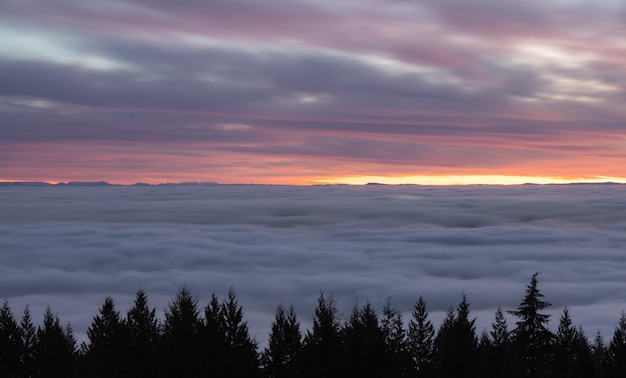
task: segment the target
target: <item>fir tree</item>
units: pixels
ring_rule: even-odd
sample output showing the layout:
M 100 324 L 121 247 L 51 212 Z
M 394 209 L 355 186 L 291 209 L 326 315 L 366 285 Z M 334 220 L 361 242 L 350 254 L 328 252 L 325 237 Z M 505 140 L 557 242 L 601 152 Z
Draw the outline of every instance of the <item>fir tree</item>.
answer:
M 113 299 L 108 295 L 98 313 L 93 319 L 87 331 L 87 336 L 89 340 L 89 344 L 83 345 L 83 352 L 85 356 L 87 373 L 91 377 L 103 377 L 120 376 L 126 369 L 126 359 L 128 351 L 126 341 L 125 326 L 120 316 L 119 312 L 115 310 L 115 305 Z
M 222 312 L 224 323 L 224 331 L 226 343 L 229 352 L 227 357 L 229 377 L 253 377 L 260 375 L 259 364 L 259 358 L 257 350 L 257 343 L 249 334 L 247 323 L 243 319 L 243 312 L 242 308 L 238 303 L 234 290 L 230 288 L 227 299 L 222 304 Z
M 36 377 L 36 372 L 35 348 L 36 340 L 36 330 L 32 322 L 32 319 L 30 313 L 30 309 L 27 304 L 24 309 L 22 318 L 20 324 L 22 343 L 22 349 L 20 357 L 20 364 L 19 377 Z
M 201 333 L 202 321 L 199 317 L 198 300 L 190 294 L 189 288 L 184 287 L 179 290 L 177 295 L 169 305 L 165 313 L 165 319 L 162 339 L 163 351 L 164 372 L 166 376 L 181 376 L 190 377 L 200 375 L 202 371 L 200 333 Z
M 435 350 L 435 330 L 433 324 L 428 318 L 428 313 L 426 303 L 421 295 L 414 307 L 408 327 L 408 347 L 413 360 L 414 369 L 418 377 L 428 377 L 432 375 L 434 367 L 434 363 L 433 359 Z M 454 312 L 450 309 L 447 319 L 451 321 L 454 317 Z
M 452 319 L 451 324 L 446 324 L 443 334 L 437 336 L 438 341 L 437 348 L 439 377 L 458 377 L 463 375 L 473 377 L 478 375 L 478 366 L 476 362 L 476 355 L 477 341 L 475 326 L 475 319 L 470 319 L 470 306 L 465 294 L 462 295 L 462 300 L 457 307 L 456 314 Z
M 626 377 L 626 313 L 622 312 L 617 326 L 607 349 L 606 362 L 606 369 L 607 377 L 613 378 L 622 377 Z
M 567 305 L 563 310 L 557 331 L 554 338 L 554 344 L 553 377 L 561 378 L 570 377 L 589 377 L 593 373 L 591 358 L 591 353 L 585 336 L 582 330 L 573 326 Z
M 302 347 L 302 335 L 300 331 L 300 323 L 297 319 L 293 306 L 291 306 L 288 313 L 280 304 L 277 309 L 274 322 L 272 323 L 268 346 L 264 351 L 262 360 L 264 368 L 265 376 L 271 378 L 295 378 L 300 376 L 298 363 Z
M 37 372 L 38 376 L 50 378 L 66 378 L 72 376 L 73 372 L 74 360 L 76 351 L 75 346 L 75 341 L 71 333 L 71 329 L 61 327 L 58 316 L 54 315 L 49 307 L 45 312 L 42 326 L 38 327 L 35 346 L 34 346 Z
M 312 330 L 307 332 L 304 342 L 303 359 L 303 366 L 301 370 L 307 377 L 342 377 L 341 364 L 343 358 L 340 334 L 340 325 L 337 313 L 336 302 L 322 293 L 319 297 L 313 321 Z
M 156 368 L 157 360 L 157 344 L 159 337 L 159 328 L 155 313 L 155 309 L 148 308 L 147 295 L 143 289 L 139 289 L 136 294 L 133 306 L 127 313 L 125 324 L 129 350 L 128 369 L 130 376 L 139 378 L 144 377 L 154 377 L 157 372 Z
M 606 376 L 605 372 L 605 368 L 607 356 L 607 352 L 605 343 L 604 339 L 599 330 L 598 330 L 594 339 L 592 346 L 591 345 L 592 360 L 594 371 L 593 377 L 597 377 L 598 378 Z
M 368 302 L 367 304 L 360 309 L 355 304 L 350 318 L 342 332 L 345 357 L 345 368 L 348 375 L 355 376 L 382 376 L 388 373 L 384 354 L 385 348 L 384 334 L 379 326 L 377 314 Z
M 549 360 L 550 356 L 549 348 L 552 340 L 552 334 L 547 327 L 550 315 L 541 313 L 542 310 L 550 306 L 550 303 L 542 300 L 543 294 L 539 291 L 537 277 L 539 273 L 534 273 L 530 283 L 527 287 L 525 296 L 516 310 L 508 311 L 513 315 L 519 318 L 513 331 L 513 337 L 515 352 L 524 376 L 531 377 L 538 377 L 549 376 L 551 363 Z
M 508 328 L 508 324 L 502 309 L 498 307 L 495 314 L 495 320 L 492 324 L 490 333 L 491 339 L 491 347 L 487 356 L 482 356 L 485 361 L 486 370 L 485 375 L 489 377 L 510 377 L 515 376 L 516 369 L 514 365 L 511 338 L 511 334 Z
M 405 330 L 402 315 L 399 311 L 392 307 L 391 301 L 391 297 L 388 297 L 380 320 L 380 326 L 384 336 L 385 354 L 388 361 L 387 363 L 388 369 L 386 373 L 388 376 L 399 377 L 409 376 L 413 371 L 412 367 L 413 363 L 412 356 L 410 352 L 407 337 L 407 333 Z
M 22 348 L 22 336 L 18 325 L 14 317 L 11 309 L 6 299 L 0 309 L 0 376 L 9 378 L 10 377 L 19 377 L 19 365 Z

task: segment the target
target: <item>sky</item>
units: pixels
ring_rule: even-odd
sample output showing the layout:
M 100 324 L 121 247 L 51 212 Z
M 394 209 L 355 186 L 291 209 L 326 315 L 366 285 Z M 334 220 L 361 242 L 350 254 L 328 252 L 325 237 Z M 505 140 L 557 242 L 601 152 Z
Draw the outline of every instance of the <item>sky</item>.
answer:
M 412 182 L 435 184 L 548 182 L 553 181 L 626 181 L 624 122 L 626 118 L 626 6 L 622 0 L 532 0 L 517 2 L 494 0 L 381 0 L 335 1 L 326 0 L 98 1 L 71 0 L 6 0 L 0 6 L 0 181 L 108 181 L 113 183 L 207 181 L 226 183 L 305 184 L 323 183 Z
M 348 317 L 354 304 L 370 302 L 379 314 L 389 296 L 406 321 L 420 295 L 427 301 L 431 321 L 438 327 L 449 306 L 456 306 L 465 291 L 479 332 L 491 327 L 497 306 L 510 311 L 520 304 L 532 274 L 539 271 L 539 288 L 552 305 L 550 327 L 555 330 L 562 308 L 568 305 L 574 324 L 581 325 L 591 340 L 599 330 L 608 342 L 626 305 L 626 261 L 623 247 L 626 243 L 626 194 L 620 185 L 440 186 L 222 186 L 0 187 L 0 299 L 7 299 L 17 317 L 28 303 L 35 323 L 40 324 L 47 305 L 65 322 L 70 322 L 79 340 L 84 341 L 87 328 L 108 294 L 112 296 L 123 315 L 131 306 L 137 289 L 143 288 L 159 317 L 180 288 L 186 286 L 204 307 L 214 293 L 224 299 L 231 286 L 236 292 L 253 336 L 265 346 L 277 305 L 294 306 L 304 329 L 310 329 L 317 297 L 322 291 L 336 298 L 342 318 Z M 510 328 L 516 319 L 507 314 Z

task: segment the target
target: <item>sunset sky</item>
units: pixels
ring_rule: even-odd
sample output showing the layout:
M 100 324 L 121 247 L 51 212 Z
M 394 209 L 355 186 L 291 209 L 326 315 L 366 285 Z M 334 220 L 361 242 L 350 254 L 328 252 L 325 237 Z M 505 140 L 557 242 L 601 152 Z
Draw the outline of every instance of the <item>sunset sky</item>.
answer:
M 508 183 L 588 180 L 626 181 L 626 7 L 623 0 L 532 0 L 515 2 L 498 0 L 357 0 L 279 0 L 247 1 L 225 0 L 122 0 L 100 1 L 70 0 L 11 0 L 0 3 L 0 181 L 108 181 L 112 183 L 206 181 L 225 183 L 265 183 L 288 184 L 389 182 L 394 183 Z

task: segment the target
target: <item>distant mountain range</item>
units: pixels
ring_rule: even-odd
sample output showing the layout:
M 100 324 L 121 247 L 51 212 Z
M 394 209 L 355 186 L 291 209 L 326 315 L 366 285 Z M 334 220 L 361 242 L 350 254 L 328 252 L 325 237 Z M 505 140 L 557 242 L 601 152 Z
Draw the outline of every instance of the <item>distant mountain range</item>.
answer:
M 193 182 L 171 183 L 152 184 L 144 183 L 137 183 L 129 185 L 112 184 L 105 181 L 87 182 L 72 181 L 70 182 L 61 182 L 54 184 L 43 182 L 0 182 L 0 187 L 4 186 L 17 187 L 34 187 L 57 186 L 66 186 L 89 187 L 119 186 L 210 186 L 219 185 L 218 183 L 212 182 Z

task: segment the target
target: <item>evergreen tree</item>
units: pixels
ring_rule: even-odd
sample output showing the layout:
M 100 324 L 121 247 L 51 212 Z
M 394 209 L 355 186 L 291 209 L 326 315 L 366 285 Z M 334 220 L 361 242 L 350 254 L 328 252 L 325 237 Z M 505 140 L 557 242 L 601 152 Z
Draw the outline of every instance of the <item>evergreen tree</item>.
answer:
M 550 347 L 552 339 L 552 334 L 547 326 L 550 315 L 541 313 L 540 311 L 550 306 L 550 303 L 542 300 L 543 294 L 539 291 L 537 277 L 538 273 L 534 273 L 530 283 L 527 287 L 525 296 L 516 310 L 508 311 L 519 319 L 513 332 L 514 349 L 524 377 L 540 377 L 549 376 L 551 364 L 550 357 Z
M 272 323 L 268 346 L 265 350 L 262 358 L 265 376 L 271 378 L 295 378 L 300 376 L 298 363 L 302 347 L 302 335 L 300 331 L 300 323 L 297 319 L 293 306 L 291 306 L 288 313 L 280 304 L 277 309 L 274 322 Z
M 594 341 L 591 347 L 592 359 L 593 366 L 594 370 L 593 377 L 597 378 L 606 377 L 605 369 L 607 353 L 606 347 L 604 339 L 599 330 L 598 330 L 594 339 Z
M 582 329 L 574 327 L 567 307 L 565 307 L 562 313 L 557 331 L 554 338 L 554 345 L 553 376 L 558 378 L 573 377 L 590 377 L 593 373 L 590 349 L 586 338 Z
M 23 377 L 36 377 L 36 371 L 35 349 L 36 339 L 36 330 L 32 322 L 29 306 L 27 304 L 24 309 L 22 318 L 20 324 L 22 343 L 22 348 L 20 356 L 20 367 L 18 376 Z
M 58 316 L 54 315 L 49 307 L 45 312 L 42 326 L 38 327 L 35 345 L 34 346 L 37 372 L 39 377 L 54 378 L 64 378 L 71 377 L 73 373 L 74 360 L 76 351 L 75 342 L 71 333 L 71 329 L 61 327 Z
M 6 299 L 0 309 L 0 376 L 9 378 L 19 376 L 19 363 L 22 350 L 22 336 L 18 325 L 14 317 L 11 309 Z
M 200 338 L 202 321 L 199 317 L 198 300 L 190 294 L 189 288 L 184 287 L 179 290 L 177 295 L 169 305 L 165 312 L 165 320 L 163 330 L 162 346 L 164 369 L 163 374 L 169 377 L 176 376 L 191 377 L 200 375 L 202 371 L 201 345 Z
M 243 319 L 243 312 L 242 308 L 238 303 L 234 290 L 230 288 L 227 299 L 222 304 L 222 311 L 224 322 L 225 337 L 228 353 L 227 358 L 229 377 L 254 377 L 260 375 L 259 364 L 259 358 L 257 350 L 257 343 L 249 334 L 249 330 L 247 324 Z
M 344 356 L 346 373 L 351 376 L 384 376 L 388 371 L 386 364 L 384 334 L 378 323 L 378 317 L 371 305 L 368 303 L 360 309 L 355 304 L 350 318 L 342 332 L 343 340 L 343 344 L 345 349 Z
M 435 350 L 435 330 L 433 324 L 428 318 L 428 313 L 426 303 L 421 295 L 414 307 L 408 327 L 408 348 L 413 360 L 414 369 L 417 377 L 429 377 L 433 374 L 434 368 L 434 363 L 433 359 Z M 452 320 L 455 316 L 451 308 L 446 319 Z
M 383 308 L 383 312 L 380 322 L 380 326 L 384 336 L 385 352 L 388 361 L 386 375 L 394 377 L 402 377 L 409 376 L 413 371 L 413 363 L 412 356 L 410 352 L 407 337 L 407 333 L 405 330 L 402 315 L 399 311 L 392 307 L 391 301 L 391 297 L 388 297 L 387 302 Z
M 495 314 L 495 320 L 492 324 L 492 328 L 490 332 L 491 340 L 491 345 L 488 351 L 487 355 L 483 355 L 484 367 L 486 367 L 485 376 L 492 377 L 510 377 L 515 376 L 516 369 L 514 365 L 510 331 L 508 329 L 508 325 L 502 309 L 498 307 Z
M 606 369 L 607 377 L 613 378 L 622 377 L 626 377 L 626 313 L 622 312 L 617 326 L 607 349 L 606 362 Z
M 129 376 L 138 378 L 147 377 L 153 377 L 158 374 L 156 368 L 157 362 L 157 345 L 159 338 L 159 327 L 154 308 L 148 308 L 147 295 L 143 289 L 139 289 L 136 294 L 133 306 L 127 313 L 125 322 L 128 347 L 128 368 Z
M 303 361 L 303 366 L 300 370 L 308 377 L 325 377 L 329 378 L 342 377 L 341 364 L 343 358 L 340 334 L 340 325 L 337 313 L 336 302 L 322 293 L 319 297 L 313 321 L 312 330 L 307 332 L 304 340 Z
M 475 326 L 475 319 L 470 319 L 470 307 L 465 294 L 463 294 L 461 303 L 457 306 L 456 313 L 451 322 L 444 320 L 445 325 L 437 337 L 437 354 L 439 377 L 479 376 L 479 367 L 476 360 L 477 341 Z
M 226 338 L 226 327 L 223 312 L 223 308 L 219 301 L 218 297 L 213 293 L 211 299 L 205 308 L 205 313 L 204 326 L 202 329 L 202 346 L 205 353 L 204 359 L 205 361 L 205 370 L 211 373 L 213 377 L 228 377 L 230 372 L 228 371 L 227 360 L 228 348 Z
M 87 375 L 91 377 L 118 377 L 127 371 L 126 363 L 126 359 L 128 351 L 125 326 L 120 316 L 119 312 L 115 310 L 115 305 L 113 299 L 109 296 L 107 296 L 98 314 L 93 319 L 91 324 L 87 330 L 87 336 L 89 340 L 89 344 L 83 344 L 83 353 L 85 356 L 85 360 Z

